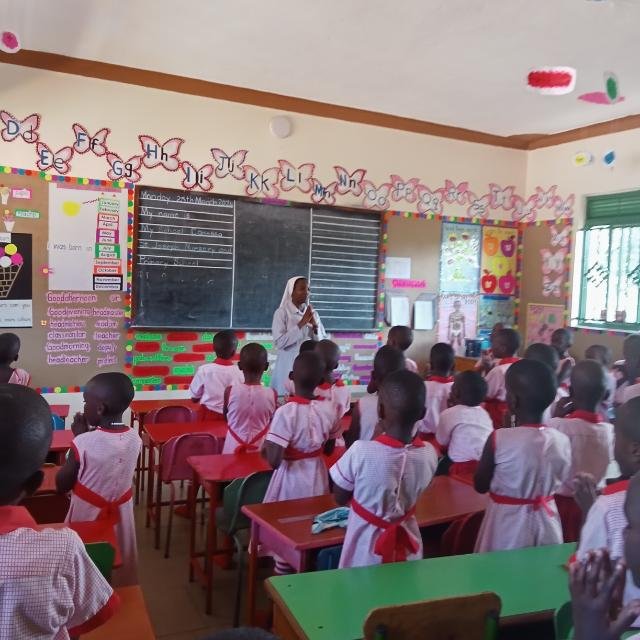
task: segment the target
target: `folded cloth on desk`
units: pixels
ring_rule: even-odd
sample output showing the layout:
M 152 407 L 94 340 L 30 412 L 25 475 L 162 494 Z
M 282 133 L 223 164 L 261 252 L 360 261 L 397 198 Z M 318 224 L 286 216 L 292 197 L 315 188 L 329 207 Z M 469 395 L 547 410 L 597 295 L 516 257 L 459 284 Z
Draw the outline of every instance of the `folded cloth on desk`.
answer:
M 327 529 L 338 527 L 346 528 L 350 510 L 348 507 L 338 507 L 317 515 L 314 517 L 314 521 L 312 525 L 312 533 L 317 534 Z

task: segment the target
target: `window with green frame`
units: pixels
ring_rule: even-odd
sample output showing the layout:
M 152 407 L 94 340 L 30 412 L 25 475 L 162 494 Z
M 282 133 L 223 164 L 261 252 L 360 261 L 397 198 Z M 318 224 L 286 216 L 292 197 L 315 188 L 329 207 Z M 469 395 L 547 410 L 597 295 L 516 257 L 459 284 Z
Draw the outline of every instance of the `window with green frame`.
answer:
M 577 265 L 582 267 L 576 275 L 575 285 L 580 285 L 577 324 L 597 327 L 637 331 L 640 326 L 640 191 L 635 191 L 587 198 L 585 226 L 577 238 L 576 251 Z

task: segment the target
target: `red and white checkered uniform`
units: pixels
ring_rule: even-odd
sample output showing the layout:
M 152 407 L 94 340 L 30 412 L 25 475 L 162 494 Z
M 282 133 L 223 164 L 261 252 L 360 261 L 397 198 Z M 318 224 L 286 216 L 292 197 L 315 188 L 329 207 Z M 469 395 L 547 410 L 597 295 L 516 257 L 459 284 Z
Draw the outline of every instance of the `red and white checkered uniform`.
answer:
M 317 387 L 315 391 L 315 395 L 331 402 L 336 406 L 337 415 L 339 420 L 349 411 L 351 402 L 351 392 L 350 387 L 346 386 L 340 379 L 332 384 L 328 383 L 324 383 Z
M 449 396 L 453 385 L 454 377 L 446 377 L 432 376 L 425 382 L 426 394 L 426 413 L 424 419 L 418 423 L 420 433 L 435 434 L 436 432 L 441 413 L 447 408 Z
M 448 457 L 454 462 L 479 461 L 486 442 L 493 431 L 493 426 L 490 415 L 480 406 L 457 405 L 447 409 L 441 413 L 436 433 L 436 438 L 439 444 L 448 448 Z
M 414 373 L 418 373 L 418 368 L 417 364 L 413 359 L 406 357 L 405 358 L 405 369 Z
M 31 380 L 31 376 L 28 372 L 24 370 L 19 368 L 15 368 L 12 373 L 7 383 L 13 384 L 17 384 L 25 386 L 29 386 Z
M 141 448 L 141 439 L 135 431 L 123 425 L 123 428 L 108 430 L 98 428 L 75 437 L 71 446 L 73 454 L 80 465 L 77 482 L 108 501 L 116 501 L 130 490 L 138 456 Z M 131 498 L 118 507 L 119 522 L 115 525 L 115 529 L 123 563 L 122 567 L 114 571 L 114 579 L 120 585 L 138 584 L 136 535 L 133 511 L 133 502 Z M 66 522 L 92 521 L 98 519 L 101 510 L 72 492 L 69 511 L 66 518 Z
M 514 357 L 512 358 L 505 358 L 499 361 L 487 374 L 485 379 L 487 384 L 487 398 L 493 400 L 504 402 L 506 401 L 506 395 L 505 376 L 507 371 L 511 365 L 519 359 Z
M 374 437 L 375 428 L 379 421 L 378 412 L 378 392 L 366 395 L 360 398 L 358 402 L 358 408 L 360 419 L 360 440 L 372 440 Z
M 192 398 L 199 400 L 200 404 L 213 412 L 222 414 L 224 407 L 224 393 L 226 388 L 234 384 L 244 383 L 244 375 L 235 362 L 218 358 L 215 362 L 199 366 L 190 385 L 189 390 Z
M 227 419 L 229 431 L 226 437 L 222 454 L 235 453 L 239 447 L 244 450 L 258 450 L 262 444 L 272 418 L 277 406 L 277 390 L 258 384 L 248 384 L 243 382 L 234 384 L 227 388 L 225 395 L 225 399 L 227 410 Z
M 112 616 L 119 606 L 119 599 L 86 553 L 83 543 L 75 532 L 69 529 L 50 529 L 36 530 L 37 525 L 24 507 L 1 506 L 0 511 L 0 640 L 64 640 L 81 635 L 102 624 Z

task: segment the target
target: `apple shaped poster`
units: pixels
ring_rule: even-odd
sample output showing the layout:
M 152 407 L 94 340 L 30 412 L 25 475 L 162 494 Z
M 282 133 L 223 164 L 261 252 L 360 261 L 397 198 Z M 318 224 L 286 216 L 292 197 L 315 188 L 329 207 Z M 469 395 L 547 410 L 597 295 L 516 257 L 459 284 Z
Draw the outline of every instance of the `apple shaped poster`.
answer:
M 440 287 L 441 292 L 454 293 L 472 294 L 478 292 L 478 286 L 480 263 L 481 226 L 472 224 L 442 223 L 441 262 Z
M 512 296 L 516 294 L 517 284 L 517 255 L 519 239 L 517 229 L 505 227 L 484 226 L 482 234 L 480 291 L 484 294 L 494 294 Z

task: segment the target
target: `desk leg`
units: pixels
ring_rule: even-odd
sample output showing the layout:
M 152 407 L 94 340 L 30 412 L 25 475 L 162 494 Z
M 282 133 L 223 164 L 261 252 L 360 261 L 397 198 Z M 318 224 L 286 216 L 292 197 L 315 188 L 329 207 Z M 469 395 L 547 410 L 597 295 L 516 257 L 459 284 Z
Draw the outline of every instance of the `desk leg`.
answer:
M 147 498 L 146 502 L 147 506 L 147 510 L 145 526 L 148 528 L 150 525 L 151 511 L 153 504 L 153 487 L 154 475 L 155 453 L 155 448 L 153 442 L 150 442 L 148 450 L 147 486 Z M 143 486 L 141 490 L 145 490 Z
M 197 555 L 196 548 L 196 526 L 197 504 L 197 497 L 200 487 L 198 474 L 194 470 L 193 474 L 193 478 L 188 490 L 188 512 L 190 516 L 189 563 L 189 581 L 192 582 L 194 578 L 194 573 L 193 564 Z
M 216 521 L 216 511 L 219 502 L 220 484 L 211 482 L 209 492 L 209 514 L 207 526 L 205 554 L 204 562 L 206 586 L 206 596 L 205 609 L 207 614 L 210 615 L 212 611 L 213 566 L 213 555 L 217 550 Z
M 158 447 L 158 454 L 159 460 L 157 472 L 155 475 L 155 495 L 156 495 L 154 509 L 154 524 L 155 530 L 154 535 L 154 546 L 156 550 L 160 548 L 162 502 L 162 474 L 161 451 Z M 154 484 L 150 482 L 149 487 L 149 492 L 152 493 L 154 488 Z
M 247 584 L 248 595 L 247 600 L 249 625 L 255 626 L 256 601 L 257 577 L 259 559 L 258 556 L 260 531 L 260 527 L 256 521 L 252 520 L 251 525 L 251 535 L 248 553 L 249 553 Z

